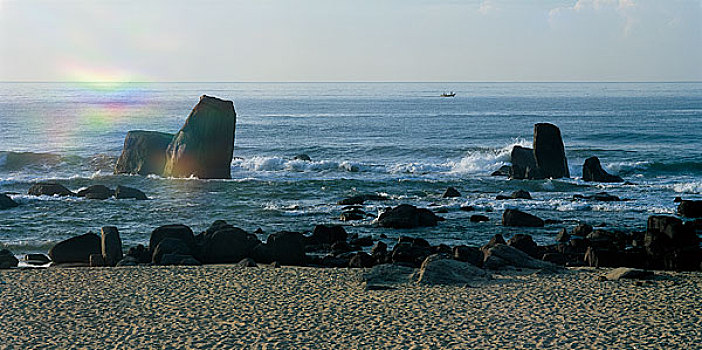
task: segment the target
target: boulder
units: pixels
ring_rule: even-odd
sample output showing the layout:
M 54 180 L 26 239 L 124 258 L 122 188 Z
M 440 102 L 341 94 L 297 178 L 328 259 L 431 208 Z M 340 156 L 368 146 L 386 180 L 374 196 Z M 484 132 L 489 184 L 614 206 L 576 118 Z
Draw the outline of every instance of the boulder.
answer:
M 644 247 L 648 256 L 652 268 L 662 268 L 676 270 L 695 270 L 699 269 L 702 252 L 699 246 L 699 240 L 692 222 L 684 223 L 678 218 L 670 216 L 649 216 L 647 224 L 647 230 L 644 236 Z
M 470 205 L 460 206 L 459 210 L 462 211 L 468 212 L 475 211 L 475 208 L 472 206 Z
M 236 118 L 233 102 L 203 95 L 198 103 L 191 112 L 181 130 L 176 134 L 166 150 L 166 161 L 164 169 L 164 177 L 188 177 L 193 176 L 203 179 L 231 179 L 230 171 L 234 145 Z
M 553 124 L 545 123 L 537 123 L 534 127 L 534 156 L 537 166 L 541 171 L 544 177 L 549 178 L 561 178 L 570 176 L 564 146 L 559 128 Z
M 350 260 L 348 264 L 348 268 L 368 268 L 372 267 L 375 263 L 375 259 L 367 253 L 363 252 L 358 252 L 353 255 Z
M 346 241 L 348 237 L 347 233 L 343 227 L 338 225 L 317 225 L 314 229 L 310 238 L 316 244 L 328 244 L 330 245 L 338 241 Z
M 104 185 L 92 185 L 88 187 L 77 192 L 77 196 L 89 199 L 104 200 L 109 198 L 114 195 L 114 191 Z
M 366 201 L 383 201 L 389 199 L 385 196 L 376 194 L 360 194 L 354 196 L 343 199 L 337 202 L 337 204 L 342 205 L 362 205 Z
M 152 255 L 150 251 L 145 247 L 141 244 L 138 245 L 130 248 L 125 256 L 133 258 L 136 263 L 149 263 L 152 259 Z
M 102 254 L 91 254 L 89 258 L 89 266 L 92 267 L 102 267 L 106 266 L 106 264 Z
M 617 281 L 621 279 L 650 279 L 654 277 L 653 272 L 644 270 L 631 268 L 622 267 L 614 269 L 605 275 L 605 278 L 610 281 Z
M 180 240 L 191 250 L 195 250 L 196 244 L 194 235 L 192 231 L 188 226 L 180 224 L 175 224 L 173 225 L 167 225 L 161 226 L 152 231 L 149 242 L 149 249 L 153 256 L 153 254 L 160 241 L 167 238 L 172 238 Z
M 576 236 L 585 237 L 593 231 L 593 227 L 592 226 L 585 223 L 580 223 L 573 229 L 572 234 Z
M 613 248 L 597 247 L 591 247 L 593 246 L 587 248 L 584 259 L 586 264 L 591 267 L 618 267 L 622 265 L 622 253 L 617 250 Z
M 453 258 L 456 260 L 468 263 L 478 267 L 481 267 L 483 263 L 483 253 L 480 249 L 476 247 L 464 246 L 457 246 L 453 248 Z
M 269 235 L 266 244 L 270 249 L 274 260 L 284 265 L 289 265 L 300 266 L 304 265 L 305 257 L 305 252 L 302 233 L 296 232 L 287 232 L 283 231 Z
M 101 228 L 101 251 L 105 266 L 115 266 L 123 257 L 122 242 L 117 228 L 113 226 L 106 226 Z
M 452 198 L 459 197 L 461 196 L 460 192 L 453 187 L 448 187 L 442 196 L 442 198 Z
M 381 241 L 379 241 L 375 243 L 375 244 L 371 249 L 371 255 L 375 257 L 382 256 L 383 256 L 388 253 L 387 252 L 387 244 Z
M 254 248 L 261 243 L 255 235 L 249 234 L 243 230 L 232 226 L 227 225 L 221 227 L 213 233 L 205 236 L 202 243 L 202 261 L 206 263 L 236 263 L 247 257 L 252 257 Z
M 369 247 L 374 245 L 373 240 L 371 236 L 363 236 L 351 240 L 349 243 L 350 245 L 360 247 Z
M 602 167 L 600 161 L 598 157 L 593 156 L 585 160 L 583 167 L 583 175 L 582 180 L 590 182 L 622 182 L 624 181 L 621 177 L 607 173 Z
M 164 254 L 160 261 L 160 264 L 165 265 L 191 266 L 197 266 L 202 265 L 202 263 L 190 255 L 184 254 Z
M 523 252 L 515 248 L 502 244 L 497 244 L 484 251 L 484 258 L 483 267 L 487 269 L 496 270 L 508 267 L 545 270 L 550 271 L 554 271 L 558 269 L 556 265 L 543 261 L 535 259 Z
M 40 196 L 40 195 L 57 196 L 75 196 L 75 193 L 69 190 L 64 186 L 57 183 L 44 182 L 42 183 L 37 183 L 31 186 L 28 192 L 29 195 Z
M 430 210 L 423 208 L 418 208 L 414 206 L 406 204 L 403 204 L 381 214 L 378 219 L 379 226 L 399 229 L 432 226 L 436 226 L 439 221 L 444 220 L 437 216 Z
M 8 196 L 6 194 L 0 193 L 0 210 L 12 208 L 16 207 L 20 204 L 17 203 Z
M 381 289 L 378 287 L 391 287 L 397 285 L 403 285 L 408 284 L 413 281 L 413 276 L 415 273 L 415 269 L 413 268 L 397 264 L 383 264 L 375 266 L 371 269 L 363 274 L 363 279 L 365 280 L 367 289 Z
M 538 251 L 537 244 L 533 240 L 531 236 L 526 234 L 516 234 L 508 240 L 507 243 L 508 246 L 518 249 L 532 257 L 536 258 L 539 256 Z
M 681 200 L 678 206 L 677 211 L 680 216 L 690 218 L 702 218 L 702 200 Z
M 559 231 L 556 237 L 556 241 L 560 243 L 567 243 L 569 240 L 570 242 L 570 234 L 568 233 L 566 228 L 564 228 L 560 231 Z
M 83 235 L 78 236 L 59 242 L 49 250 L 48 254 L 52 261 L 57 264 L 64 263 L 72 263 L 76 262 L 89 264 L 91 254 L 101 254 L 101 242 L 100 237 L 93 233 L 88 233 Z
M 309 155 L 302 153 L 304 154 L 299 154 L 293 157 L 294 160 L 309 161 L 307 162 L 311 161 L 311 159 Z
M 166 160 L 166 150 L 168 146 L 173 139 L 174 135 L 162 132 L 137 130 L 128 132 L 125 138 L 123 150 L 118 160 L 114 171 L 116 174 L 121 173 L 145 175 L 154 174 L 162 176 Z
M 509 171 L 509 177 L 515 179 L 524 179 L 535 178 L 538 172 L 533 149 L 518 146 L 514 146 L 510 154 L 510 157 L 512 165 Z
M 544 227 L 544 221 L 536 216 L 514 209 L 508 209 L 503 212 L 502 218 L 502 226 L 527 227 Z
M 471 283 L 484 281 L 490 278 L 487 272 L 471 264 L 451 259 L 449 257 L 437 254 L 427 256 L 421 265 L 418 276 L 417 282 L 421 284 L 436 285 L 465 285 Z
M 504 176 L 506 177 L 510 175 L 511 170 L 511 166 L 507 165 L 503 165 L 497 170 L 491 173 L 491 176 Z
M 139 262 L 133 257 L 128 255 L 126 256 L 116 264 L 117 267 L 134 266 L 138 266 Z
M 115 199 L 130 199 L 143 200 L 147 200 L 148 198 L 143 192 L 137 189 L 125 186 L 118 185 L 115 191 Z
M 473 214 L 475 215 L 471 215 L 470 220 L 469 218 L 470 222 L 478 223 L 476 222 L 485 222 L 489 221 L 489 218 L 487 216 L 478 214 Z
M 342 212 L 339 219 L 342 221 L 350 221 L 363 220 L 365 217 L 365 212 L 356 210 L 354 211 Z
M 511 194 L 511 198 L 514 199 L 532 199 L 532 198 L 529 192 L 524 190 L 517 190 Z
M 0 249 L 0 269 L 8 269 L 13 268 L 18 266 L 19 261 L 14 255 L 12 252 L 6 249 L 2 249 L 1 251 Z
M 423 260 L 432 253 L 431 247 L 407 242 L 400 242 L 395 245 L 391 253 L 391 259 L 393 263 L 404 263 L 412 266 L 419 267 Z
M 30 253 L 32 254 L 27 254 L 24 256 L 24 260 L 27 264 L 34 265 L 44 265 L 50 263 L 51 261 L 49 257 L 43 254 L 39 253 Z
M 247 258 L 249 257 L 245 258 L 244 258 L 237 263 L 238 266 L 245 267 L 258 267 L 257 263 L 251 258 Z
M 485 252 L 486 250 L 499 244 L 506 244 L 506 242 L 501 234 L 495 234 L 489 241 L 487 244 L 482 247 L 481 246 L 481 251 Z
M 598 192 L 593 195 L 589 196 L 587 196 L 579 194 L 574 195 L 573 198 L 577 200 L 581 199 L 585 199 L 599 201 L 611 202 L 612 201 L 622 201 L 622 199 L 614 195 L 604 192 Z
M 170 264 L 172 265 L 177 263 L 170 261 L 167 263 L 161 260 L 167 255 L 192 256 L 194 250 L 189 246 L 182 240 L 177 238 L 170 237 L 166 237 L 160 240 L 156 246 L 153 250 L 152 259 L 152 263 L 157 264 Z

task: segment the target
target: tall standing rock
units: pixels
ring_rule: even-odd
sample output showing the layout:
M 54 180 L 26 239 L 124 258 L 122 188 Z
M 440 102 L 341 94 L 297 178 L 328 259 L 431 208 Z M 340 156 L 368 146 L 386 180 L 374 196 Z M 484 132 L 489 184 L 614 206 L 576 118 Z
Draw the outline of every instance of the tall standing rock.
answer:
M 162 175 L 166 161 L 166 150 L 175 135 L 161 132 L 136 130 L 137 131 L 129 131 L 126 136 L 122 153 L 119 158 L 115 167 L 114 173 L 122 173 L 146 175 L 153 174 Z
M 236 118 L 233 102 L 203 95 L 188 117 L 184 125 L 172 140 L 167 149 L 167 153 L 164 176 L 183 177 L 195 176 L 201 179 L 227 179 L 231 178 L 230 169 L 233 153 Z
M 570 176 L 567 161 L 565 154 L 564 145 L 559 128 L 553 124 L 545 123 L 537 123 L 534 127 L 534 154 L 537 166 L 546 178 L 561 178 Z
M 621 177 L 607 173 L 602 167 L 599 158 L 595 156 L 585 159 L 583 166 L 583 175 L 582 179 L 585 181 L 608 182 L 623 182 L 623 179 Z
M 106 226 L 101 228 L 101 244 L 102 256 L 105 263 L 109 266 L 114 266 L 122 259 L 123 255 L 122 244 L 120 236 L 117 228 L 113 226 Z

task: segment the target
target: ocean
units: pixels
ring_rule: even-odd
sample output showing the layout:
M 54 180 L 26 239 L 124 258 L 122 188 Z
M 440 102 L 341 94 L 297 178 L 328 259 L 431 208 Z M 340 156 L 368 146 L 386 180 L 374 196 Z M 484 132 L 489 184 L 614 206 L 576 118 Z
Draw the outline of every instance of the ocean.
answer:
M 431 243 L 483 245 L 494 234 L 530 233 L 538 243 L 550 244 L 561 227 L 570 228 L 581 222 L 627 232 L 644 230 L 648 215 L 675 213 L 674 197 L 702 200 L 702 83 L 0 83 L 0 192 L 7 192 L 21 206 L 0 212 L 0 245 L 16 253 L 45 252 L 56 242 L 109 225 L 118 227 L 125 245 L 147 244 L 151 230 L 163 224 L 184 223 L 199 233 L 219 218 L 250 232 L 260 228 L 267 234 L 278 231 L 310 231 L 318 224 L 341 224 L 352 234 L 393 242 L 401 235 L 425 238 Z M 202 94 L 233 100 L 237 114 L 236 136 L 231 180 L 208 180 L 114 175 L 112 171 L 128 130 L 177 131 Z M 561 129 L 572 178 L 551 180 L 510 180 L 489 175 L 508 161 L 513 145 L 531 145 L 534 123 L 551 122 Z M 386 207 L 404 203 L 436 209 L 445 220 L 436 227 L 402 230 L 375 227 L 372 216 L 360 221 L 340 222 L 340 199 L 365 192 L 388 195 L 390 201 L 365 203 L 363 211 L 374 214 Z M 25 195 L 32 184 L 44 180 L 56 180 L 74 191 L 92 184 L 125 185 L 142 189 L 152 200 L 91 200 Z M 624 178 L 628 184 L 584 183 L 581 178 L 584 159 L 598 155 L 605 169 Z M 517 208 L 555 222 L 540 228 L 510 228 L 500 226 L 501 212 L 508 208 Z M 588 195 L 605 191 L 627 200 L 616 203 L 573 199 L 574 194 Z M 530 191 L 533 200 L 498 200 L 494 197 L 520 189 Z M 451 185 L 463 196 L 444 200 L 441 194 Z M 473 223 L 468 220 L 473 213 L 489 216 L 489 222 Z M 303 152 L 311 157 L 311 162 L 292 159 Z M 438 97 L 445 91 L 456 91 L 455 98 Z M 475 212 L 459 211 L 459 207 L 473 205 Z

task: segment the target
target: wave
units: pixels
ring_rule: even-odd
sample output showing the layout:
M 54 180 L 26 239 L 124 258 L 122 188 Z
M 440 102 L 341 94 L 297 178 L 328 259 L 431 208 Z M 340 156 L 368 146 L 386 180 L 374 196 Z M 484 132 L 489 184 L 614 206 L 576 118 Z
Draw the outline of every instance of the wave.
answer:
M 73 168 L 90 169 L 104 171 L 113 169 L 117 158 L 109 155 L 99 154 L 86 158 L 75 155 L 63 155 L 52 153 L 29 152 L 0 151 L 0 170 L 5 171 L 34 170 L 52 170 L 62 168 L 70 169 Z
M 617 174 L 622 174 L 645 173 L 649 172 L 654 174 L 675 173 L 702 173 L 702 161 L 678 161 L 668 162 L 646 161 L 625 161 L 623 162 L 614 162 L 609 164 L 603 165 L 605 169 Z

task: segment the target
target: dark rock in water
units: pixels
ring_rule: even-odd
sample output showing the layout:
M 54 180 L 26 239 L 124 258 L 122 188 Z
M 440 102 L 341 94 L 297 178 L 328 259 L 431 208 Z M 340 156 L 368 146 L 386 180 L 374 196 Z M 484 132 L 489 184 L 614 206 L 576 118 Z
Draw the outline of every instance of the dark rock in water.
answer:
M 553 124 L 545 123 L 537 123 L 534 127 L 534 156 L 537 166 L 546 178 L 561 178 L 570 176 L 564 146 L 559 128 Z
M 453 248 L 453 258 L 456 260 L 466 262 L 478 267 L 481 267 L 483 263 L 483 253 L 480 249 L 476 247 L 464 246 L 457 246 Z
M 512 165 L 510 168 L 509 177 L 515 179 L 523 179 L 534 178 L 537 167 L 533 149 L 518 146 L 514 146 L 510 155 Z
M 362 194 L 358 195 L 343 199 L 337 202 L 337 204 L 342 205 L 362 205 L 366 201 L 381 201 L 389 199 L 385 196 L 375 194 Z
M 148 198 L 142 191 L 126 186 L 118 185 L 115 191 L 115 199 L 130 199 L 143 200 L 147 200 Z
M 12 208 L 16 207 L 20 204 L 17 203 L 8 196 L 6 194 L 0 193 L 0 210 Z
M 487 216 L 478 214 L 474 214 L 476 215 L 471 215 L 470 220 L 470 222 L 485 222 L 489 221 L 489 218 Z
M 576 236 L 585 237 L 593 231 L 593 227 L 592 226 L 585 223 L 580 223 L 573 229 L 572 234 Z
M 487 244 L 482 247 L 481 246 L 481 251 L 486 251 L 486 250 L 499 244 L 505 244 L 506 246 L 506 242 L 501 234 L 495 234 L 490 240 Z
M 370 268 L 374 266 L 375 262 L 374 258 L 370 255 L 364 252 L 358 252 L 353 255 L 350 260 L 348 266 L 350 268 Z
M 331 245 L 332 254 L 337 255 L 338 255 L 352 251 L 354 249 L 345 241 L 338 241 Z
M 447 256 L 438 254 L 434 254 L 427 257 L 422 263 L 418 274 L 418 278 L 417 282 L 421 284 L 436 285 L 465 285 L 469 283 L 485 281 L 489 279 L 489 274 L 485 271 L 471 264 L 451 259 Z
M 449 212 L 448 208 L 439 208 L 433 211 L 436 213 L 444 213 L 444 214 Z
M 469 212 L 471 211 L 475 211 L 475 208 L 473 206 L 467 205 L 469 206 L 462 206 L 458 209 L 461 211 Z
M 238 266 L 245 267 L 258 267 L 257 263 L 251 258 L 244 258 L 237 263 Z
M 563 223 L 563 220 L 557 219 L 545 219 L 544 221 L 546 225 L 560 224 Z
M 181 177 L 195 176 L 201 179 L 231 179 L 230 169 L 233 153 L 235 134 L 236 115 L 232 101 L 227 101 L 212 97 L 203 95 L 198 103 L 191 112 L 182 128 L 173 138 L 167 149 L 166 162 L 164 168 L 164 176 Z
M 52 261 L 46 255 L 39 253 L 33 253 L 31 254 L 27 254 L 24 256 L 24 260 L 27 264 L 34 265 L 43 265 L 48 263 Z
M 130 248 L 127 253 L 126 256 L 133 258 L 137 263 L 149 263 L 153 257 L 147 248 L 140 244 Z
M 78 236 L 59 242 L 49 250 L 49 256 L 54 263 L 70 263 L 74 262 L 89 263 L 91 254 L 101 254 L 101 242 L 100 237 L 93 233 L 89 233 Z
M 508 240 L 507 245 L 513 247 L 522 251 L 526 253 L 530 256 L 536 258 L 538 254 L 537 253 L 537 244 L 533 240 L 531 236 L 526 234 L 516 234 Z
M 414 206 L 406 204 L 403 204 L 381 214 L 378 219 L 378 224 L 382 227 L 399 228 L 397 229 L 407 228 L 411 228 L 431 226 L 436 226 L 438 222 L 444 220 L 437 216 L 430 210 L 423 208 L 418 208 Z
M 503 165 L 497 170 L 492 173 L 491 172 L 491 176 L 504 176 L 506 177 L 510 175 L 511 171 L 511 166 L 507 165 Z
M 568 233 L 566 228 L 564 228 L 557 234 L 556 239 L 556 241 L 561 243 L 565 243 L 569 241 L 570 240 L 570 236 Z
M 606 279 L 612 281 L 617 281 L 621 279 L 650 279 L 654 277 L 653 272 L 639 269 L 630 268 L 622 267 L 623 268 L 618 268 L 611 271 L 605 276 Z
M 184 254 L 164 254 L 159 264 L 166 265 L 191 266 L 199 266 L 203 264 L 191 255 Z
M 448 187 L 442 196 L 442 198 L 452 198 L 459 197 L 461 196 L 460 192 L 453 187 Z
M 683 217 L 692 218 L 702 218 L 702 200 L 682 200 L 679 205 L 677 209 L 678 214 Z
M 115 173 L 121 173 L 147 175 L 151 174 L 162 175 L 166 160 L 166 150 L 168 146 L 173 139 L 174 135 L 162 132 L 137 130 L 128 132 L 125 138 L 123 150 L 119 158 L 115 167 Z
M 517 190 L 511 194 L 511 198 L 514 199 L 532 199 L 532 198 L 529 192 L 524 190 Z
M 19 261 L 15 258 L 14 254 L 10 251 L 6 249 L 2 249 L 1 251 L 0 249 L 0 269 L 8 269 L 13 268 L 18 266 Z
M 577 200 L 578 199 L 587 199 L 599 201 L 623 201 L 619 197 L 609 194 L 605 192 L 600 192 L 590 196 L 586 196 L 578 194 L 574 195 L 573 198 Z
M 317 225 L 314 229 L 311 237 L 312 241 L 318 244 L 332 244 L 338 241 L 346 241 L 348 237 L 348 234 L 342 226 L 336 225 L 329 226 L 325 225 Z
M 90 267 L 102 267 L 106 266 L 106 264 L 102 254 L 91 254 L 89 258 L 89 263 Z
M 662 268 L 674 270 L 695 270 L 699 269 L 702 258 L 702 251 L 699 246 L 699 240 L 692 222 L 684 223 L 679 219 L 671 216 L 649 216 L 648 221 L 647 230 L 644 237 L 644 247 L 649 257 L 650 268 Z
M 171 238 L 180 240 L 191 250 L 195 250 L 196 244 L 194 235 L 192 231 L 188 226 L 180 224 L 175 224 L 173 225 L 166 225 L 156 228 L 151 234 L 149 244 L 149 248 L 152 254 L 162 239 Z
M 88 187 L 77 192 L 77 197 L 83 197 L 87 199 L 105 200 L 113 196 L 115 192 L 106 186 L 102 185 L 92 185 Z
M 152 258 L 152 262 L 155 264 L 164 264 L 162 258 L 166 255 L 182 255 L 191 256 L 193 253 L 193 249 L 189 246 L 182 240 L 177 238 L 167 237 L 160 240 L 153 251 Z
M 504 211 L 502 218 L 502 226 L 528 227 L 543 227 L 545 222 L 541 219 L 533 215 L 514 209 L 508 209 Z
M 299 266 L 303 265 L 305 260 L 305 252 L 302 233 L 297 232 L 280 232 L 269 235 L 266 245 L 271 249 L 271 252 L 275 260 L 281 264 Z
M 545 270 L 549 271 L 553 271 L 558 269 L 556 265 L 543 261 L 535 259 L 518 249 L 502 244 L 496 244 L 496 245 L 484 251 L 484 258 L 483 267 L 487 269 L 496 270 L 502 269 L 508 267 Z
M 678 197 L 675 197 L 673 202 L 675 203 L 679 203 L 683 201 L 683 200 L 680 196 L 676 196 Z
M 585 160 L 583 167 L 583 177 L 582 177 L 584 181 L 607 182 L 622 182 L 624 181 L 621 177 L 607 173 L 602 167 L 600 161 L 598 157 L 593 156 Z
M 294 160 L 311 161 L 311 158 L 306 154 L 299 154 L 293 157 Z
M 381 241 L 379 241 L 375 243 L 375 244 L 371 249 L 371 253 L 372 257 L 376 260 L 377 263 L 385 263 L 387 259 L 388 260 L 392 260 L 388 256 L 387 248 L 387 244 Z
M 113 226 L 106 226 L 101 228 L 101 251 L 105 265 L 110 266 L 115 266 L 123 257 L 122 242 L 117 228 Z
M 342 221 L 351 221 L 362 220 L 366 217 L 364 212 L 350 211 L 351 212 L 342 212 L 339 219 Z
M 369 247 L 373 245 L 373 241 L 371 236 L 364 236 L 351 240 L 349 243 L 354 246 L 363 247 Z
M 38 196 L 42 195 L 55 196 L 53 195 L 62 196 L 75 196 L 75 194 L 62 185 L 57 183 L 43 182 L 45 183 L 39 183 L 32 185 L 28 191 L 28 194 Z
M 236 263 L 246 257 L 252 257 L 254 248 L 261 243 L 255 235 L 251 235 L 239 228 L 228 225 L 224 225 L 214 232 L 205 236 L 202 243 L 201 254 L 202 262 L 209 263 Z

